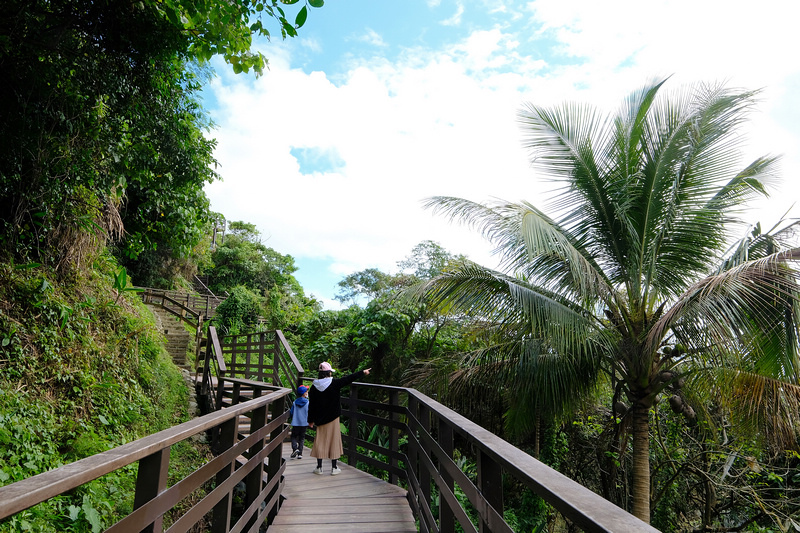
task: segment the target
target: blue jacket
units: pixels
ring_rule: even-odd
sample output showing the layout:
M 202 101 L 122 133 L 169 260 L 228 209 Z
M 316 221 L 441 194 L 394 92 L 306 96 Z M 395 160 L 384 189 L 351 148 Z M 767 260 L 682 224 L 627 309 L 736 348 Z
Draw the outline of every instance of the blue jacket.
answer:
M 308 426 L 309 399 L 301 396 L 297 398 L 290 408 L 291 424 L 293 426 Z

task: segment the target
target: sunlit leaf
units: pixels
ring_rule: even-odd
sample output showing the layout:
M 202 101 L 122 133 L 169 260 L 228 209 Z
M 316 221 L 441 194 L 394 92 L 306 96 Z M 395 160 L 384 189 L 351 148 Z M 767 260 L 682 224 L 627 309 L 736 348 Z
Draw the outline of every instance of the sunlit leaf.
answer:
M 303 26 L 307 19 L 308 11 L 306 6 L 303 6 L 301 10 L 298 13 L 295 20 L 295 25 L 298 29 Z

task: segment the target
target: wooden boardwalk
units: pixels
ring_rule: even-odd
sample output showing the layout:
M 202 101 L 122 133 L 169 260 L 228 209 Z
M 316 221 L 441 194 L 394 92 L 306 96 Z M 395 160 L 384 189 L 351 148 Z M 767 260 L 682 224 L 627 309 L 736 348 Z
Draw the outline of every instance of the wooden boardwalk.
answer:
M 269 530 L 270 533 L 308 533 L 314 531 L 359 533 L 417 533 L 417 527 L 406 497 L 406 490 L 388 483 L 340 462 L 342 473 L 336 476 L 330 476 L 330 460 L 324 460 L 324 475 L 316 475 L 312 473 L 316 465 L 316 459 L 310 456 L 310 449 L 305 449 L 302 460 L 290 459 L 291 444 L 283 443 L 283 456 L 287 462 L 283 494 L 286 498 Z

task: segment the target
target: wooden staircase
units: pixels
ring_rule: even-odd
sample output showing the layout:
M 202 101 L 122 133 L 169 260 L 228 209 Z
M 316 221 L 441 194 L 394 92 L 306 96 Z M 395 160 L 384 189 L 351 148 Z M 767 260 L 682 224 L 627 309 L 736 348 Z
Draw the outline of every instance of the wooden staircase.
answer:
M 152 311 L 159 329 L 164 333 L 166 340 L 166 348 L 174 363 L 181 368 L 189 370 L 193 370 L 187 359 L 187 354 L 193 339 L 193 334 L 186 330 L 180 318 L 166 310 L 161 305 L 147 304 L 147 307 Z

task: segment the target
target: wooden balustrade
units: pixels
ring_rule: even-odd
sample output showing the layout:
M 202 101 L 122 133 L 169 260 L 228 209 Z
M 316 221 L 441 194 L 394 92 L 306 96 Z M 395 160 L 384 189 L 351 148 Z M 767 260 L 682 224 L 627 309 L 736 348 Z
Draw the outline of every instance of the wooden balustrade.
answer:
M 214 487 L 169 527 L 171 532 L 187 532 L 206 516 L 211 524 L 209 532 L 245 531 L 256 533 L 265 521 L 277 512 L 282 488 L 282 476 L 285 466 L 281 458 L 283 440 L 288 436 L 287 413 L 289 389 L 276 390 L 268 384 L 250 383 L 252 400 L 241 403 L 238 394 L 232 406 L 113 449 L 0 488 L 0 520 L 131 464 L 139 462 L 133 512 L 105 531 L 112 532 L 148 531 L 156 533 L 162 531 L 163 515 L 189 495 L 209 481 Z M 216 433 L 217 455 L 184 479 L 167 488 L 170 449 L 174 444 L 205 432 Z M 233 516 L 231 504 L 236 487 L 243 482 L 245 507 L 240 516 Z M 249 435 L 243 438 L 238 427 L 243 416 L 249 418 Z
M 294 389 L 303 377 L 303 369 L 285 338 L 280 330 L 254 333 L 243 335 L 219 337 L 215 326 L 209 326 L 207 336 L 199 343 L 198 364 L 195 378 L 197 385 L 198 400 L 206 410 L 218 409 L 230 403 L 231 390 L 237 380 L 269 383 L 279 387 Z
M 274 330 L 247 334 L 226 336 L 221 339 L 222 356 L 226 362 L 227 366 L 226 376 L 268 382 L 285 388 L 295 388 L 302 378 L 304 372 L 303 368 L 280 330 Z
M 657 530 L 593 492 L 535 459 L 531 456 L 441 404 L 413 389 L 357 383 L 352 385 L 349 398 L 343 398 L 343 419 L 348 421 L 349 433 L 344 441 L 348 464 L 360 464 L 384 472 L 390 482 L 400 483 L 407 488 L 409 502 L 422 532 L 453 533 L 458 523 L 464 532 L 513 532 L 504 519 L 504 481 L 513 478 L 551 505 L 577 526 L 588 532 L 624 532 L 653 533 Z M 358 437 L 358 421 L 365 421 L 370 428 L 377 424 L 386 428 L 389 434 L 388 447 Z M 455 460 L 457 453 L 460 458 L 469 458 L 477 467 L 477 478 L 472 479 L 460 469 Z M 469 512 L 460 504 L 456 494 L 455 486 L 468 498 L 473 513 L 477 513 L 477 523 L 473 523 Z M 400 446 L 401 436 L 406 437 L 406 444 Z
M 219 408 L 217 404 L 219 400 L 221 407 L 221 390 L 219 386 L 219 379 L 227 374 L 227 368 L 215 326 L 209 326 L 207 336 L 198 343 L 197 358 L 197 367 L 195 377 L 195 386 L 198 402 L 204 412 L 209 412 Z
M 161 305 L 166 309 L 185 319 L 186 315 L 201 316 L 205 319 L 209 319 L 215 315 L 216 309 L 225 299 L 212 295 L 198 295 L 185 292 L 173 291 L 142 287 L 137 287 L 143 300 L 147 303 L 153 303 Z
M 198 367 L 198 393 L 209 400 L 207 406 L 217 411 L 145 438 L 0 489 L 0 520 L 137 461 L 139 470 L 133 512 L 107 531 L 162 531 L 162 516 L 207 481 L 216 486 L 172 525 L 168 531 L 186 532 L 204 517 L 210 516 L 210 532 L 255 531 L 278 510 L 282 485 L 281 441 L 288 436 L 288 396 L 303 377 L 303 370 L 280 330 L 225 338 L 222 343 L 212 325 L 203 341 L 202 376 Z M 389 482 L 407 488 L 408 500 L 422 532 L 452 533 L 459 527 L 466 532 L 512 532 L 504 517 L 504 485 L 513 480 L 532 491 L 584 531 L 653 533 L 657 530 L 415 389 L 357 383 L 350 386 L 350 396 L 343 399 L 343 418 L 350 430 L 343 440 L 348 464 L 381 472 Z M 170 446 L 205 431 L 212 436 L 212 449 L 219 455 L 171 487 L 166 487 Z M 241 482 L 245 487 L 245 512 L 236 518 L 230 513 L 234 487 Z M 385 429 L 383 442 L 372 442 L 359 436 L 359 423 Z M 458 459 L 471 461 L 476 467 L 476 476 L 470 477 L 456 464 Z M 470 502 L 463 507 L 457 494 Z

